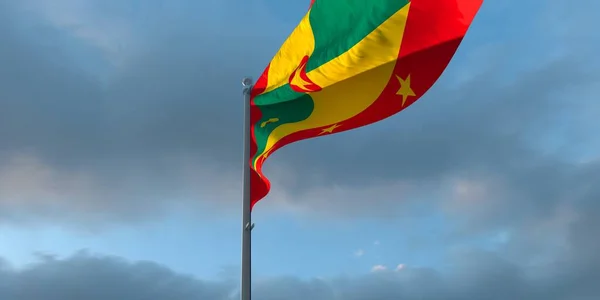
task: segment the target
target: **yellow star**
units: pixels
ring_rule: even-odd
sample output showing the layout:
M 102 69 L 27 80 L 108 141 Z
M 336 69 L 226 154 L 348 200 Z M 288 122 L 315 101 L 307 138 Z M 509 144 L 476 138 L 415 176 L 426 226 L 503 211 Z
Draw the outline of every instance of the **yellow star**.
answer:
M 410 85 L 411 85 L 411 79 L 410 74 L 409 74 L 406 79 L 404 79 L 397 75 L 396 76 L 400 83 L 400 89 L 398 90 L 396 94 L 402 96 L 402 107 L 404 107 L 407 100 L 409 96 L 416 96 Z
M 333 133 L 334 130 L 341 126 L 342 125 L 335 124 L 327 128 L 323 129 L 322 130 L 320 134 L 319 135 L 325 134 L 329 134 Z

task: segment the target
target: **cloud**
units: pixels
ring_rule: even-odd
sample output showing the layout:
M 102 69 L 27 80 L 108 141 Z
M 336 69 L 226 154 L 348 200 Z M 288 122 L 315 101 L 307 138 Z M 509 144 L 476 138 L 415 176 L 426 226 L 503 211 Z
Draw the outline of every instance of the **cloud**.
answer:
M 372 272 L 379 272 L 387 270 L 387 267 L 383 265 L 374 265 L 371 269 Z
M 218 172 L 216 167 L 199 163 L 193 159 L 175 159 L 170 162 L 172 166 L 178 165 L 176 174 L 162 174 L 164 180 L 162 190 L 152 190 L 147 187 L 148 176 L 139 170 L 124 172 L 115 180 L 83 170 L 67 170 L 53 167 L 41 161 L 38 157 L 24 153 L 10 158 L 0 169 L 0 222 L 9 222 L 23 225 L 58 221 L 83 225 L 92 224 L 106 226 L 123 222 L 140 222 L 161 217 L 178 209 L 211 210 L 206 206 L 200 206 L 194 198 L 186 198 L 192 195 L 207 198 L 215 202 L 234 200 L 238 189 L 230 190 L 238 183 L 229 181 L 228 174 Z M 170 185 L 167 180 L 189 183 L 185 191 Z M 212 190 L 204 190 L 208 181 L 214 186 Z M 164 201 L 166 197 L 174 200 L 175 204 Z
M 120 1 L 62 1 L 52 2 L 31 0 L 12 4 L 2 2 L 0 12 L 0 56 L 3 62 L 0 74 L 0 174 L 11 179 L 4 182 L 0 204 L 3 215 L 0 220 L 70 221 L 74 219 L 108 223 L 152 218 L 165 209 L 200 202 L 227 207 L 239 194 L 239 151 L 241 139 L 241 116 L 240 77 L 261 71 L 276 44 L 267 29 L 260 35 L 241 33 L 236 26 L 223 26 L 218 35 L 204 23 L 213 19 L 216 13 L 230 12 L 231 16 L 260 17 L 260 12 L 228 10 L 228 3 L 213 3 L 213 16 L 206 5 L 192 15 L 185 14 L 187 2 L 179 1 L 179 6 L 145 6 L 143 18 L 131 17 L 130 5 Z M 114 66 L 105 56 L 105 44 L 115 48 L 121 41 L 106 28 L 106 23 L 119 32 L 131 31 L 137 39 L 121 38 L 133 44 L 128 55 L 119 56 L 120 63 Z M 169 23 L 173 31 L 150 30 L 179 15 L 179 22 Z M 244 50 L 236 45 L 253 40 L 256 46 Z M 202 19 L 202 27 L 182 23 Z M 196 14 L 205 10 L 204 19 Z
M 259 73 L 295 22 L 281 23 L 259 6 L 249 9 L 231 1 L 210 2 L 198 9 L 186 1 L 153 1 L 141 8 L 128 1 L 58 1 L 28 0 L 18 4 L 2 3 L 0 23 L 0 55 L 4 62 L 0 75 L 0 172 L 6 179 L 0 199 L 1 221 L 131 222 L 155 218 L 170 209 L 198 204 L 199 213 L 215 209 L 231 210 L 239 195 L 241 105 L 239 79 L 245 75 Z M 578 211 L 579 200 L 596 193 L 584 187 L 598 181 L 598 177 L 583 176 L 596 165 L 580 163 L 580 158 L 597 152 L 593 141 L 598 128 L 593 112 L 599 109 L 595 99 L 599 77 L 594 68 L 596 53 L 579 50 L 599 48 L 592 38 L 588 39 L 590 17 L 576 18 L 583 6 L 571 7 L 564 19 L 569 25 L 542 32 L 538 27 L 549 23 L 547 15 L 561 10 L 560 4 L 552 2 L 540 9 L 536 1 L 525 1 L 534 5 L 536 13 L 526 18 L 505 18 L 501 8 L 487 3 L 457 57 L 440 82 L 424 99 L 394 118 L 360 130 L 298 143 L 275 154 L 264 169 L 274 182 L 272 195 L 256 208 L 261 210 L 280 209 L 325 216 L 395 218 L 408 216 L 413 203 L 434 203 L 464 223 L 465 228 L 485 229 L 512 226 L 528 226 L 554 218 L 557 211 L 571 206 Z M 488 23 L 502 17 L 505 27 L 491 31 Z M 564 31 L 577 32 L 577 40 Z M 240 23 L 252 24 L 240 31 Z
M 289 277 L 254 278 L 253 297 L 258 300 L 285 299 L 305 299 L 328 300 L 340 299 L 359 300 L 419 299 L 426 300 L 450 299 L 454 300 L 471 299 L 529 299 L 534 300 L 595 299 L 600 292 L 596 283 L 600 270 L 600 261 L 596 259 L 593 263 L 581 256 L 585 251 L 572 250 L 559 261 L 542 265 L 528 266 L 512 263 L 489 252 L 471 251 L 456 253 L 448 258 L 449 267 L 444 271 L 425 268 L 403 267 L 401 272 L 386 271 L 382 266 L 377 267 L 377 272 L 351 277 L 346 276 L 308 279 Z M 237 299 L 238 280 L 229 277 L 209 281 L 176 272 L 153 262 L 131 262 L 118 257 L 104 256 L 83 251 L 66 258 L 58 258 L 51 255 L 39 255 L 38 261 L 21 269 L 15 269 L 6 263 L 0 264 L 0 298 L 8 300 L 33 300 L 44 299 L 51 300 L 83 298 L 93 300 L 100 300 L 120 298 L 133 299 L 163 299 L 186 300 L 190 299 L 224 300 Z M 589 251 L 597 251 L 599 243 L 588 237 L 585 243 L 593 243 L 595 248 Z M 578 233 L 573 231 L 573 246 L 579 246 Z M 589 225 L 588 220 L 597 223 L 597 218 L 589 218 L 579 224 L 583 226 Z
M 412 208 L 424 204 L 430 213 L 442 213 L 452 230 L 442 241 L 488 236 L 493 252 L 476 251 L 467 247 L 452 249 L 446 265 L 433 269 L 404 266 L 401 273 L 385 270 L 360 276 L 303 280 L 294 277 L 255 279 L 255 299 L 376 300 L 399 299 L 529 299 L 533 300 L 596 299 L 600 292 L 596 284 L 600 275 L 600 219 L 600 169 L 598 133 L 599 39 L 595 29 L 598 2 L 584 1 L 575 6 L 566 2 L 525 0 L 518 11 L 506 4 L 487 3 L 449 70 L 426 97 L 400 115 L 367 128 L 295 144 L 275 154 L 265 167 L 274 184 L 272 195 L 257 206 L 257 210 L 282 209 L 317 216 L 351 218 L 409 218 L 421 212 Z M 250 8 L 229 0 L 195 3 L 151 0 L 141 8 L 132 1 L 26 0 L 0 4 L 0 222 L 73 223 L 78 229 L 83 223 L 106 224 L 155 220 L 174 209 L 194 209 L 212 216 L 215 210 L 230 211 L 240 192 L 241 105 L 239 80 L 243 75 L 258 74 L 295 24 L 274 19 L 260 3 Z M 81 253 L 62 259 L 46 256 L 24 269 L 15 269 L 0 259 L 0 298 L 9 300 L 68 299 L 235 299 L 237 280 L 207 281 L 180 274 L 151 262 L 132 263 L 119 258 Z
M 354 254 L 357 257 L 362 257 L 365 253 L 366 252 L 362 249 L 359 249 L 355 251 Z
M 219 282 L 201 281 L 189 276 L 175 273 L 167 268 L 152 262 L 144 262 L 130 263 L 115 257 L 92 256 L 83 252 L 63 260 L 57 259 L 50 256 L 41 257 L 39 262 L 21 270 L 17 270 L 6 267 L 0 270 L 0 295 L 2 299 L 13 300 L 31 300 L 46 299 L 50 300 L 83 298 L 93 300 L 99 300 L 119 298 L 134 299 L 171 299 L 175 300 L 202 299 L 227 299 L 233 285 L 227 282 Z

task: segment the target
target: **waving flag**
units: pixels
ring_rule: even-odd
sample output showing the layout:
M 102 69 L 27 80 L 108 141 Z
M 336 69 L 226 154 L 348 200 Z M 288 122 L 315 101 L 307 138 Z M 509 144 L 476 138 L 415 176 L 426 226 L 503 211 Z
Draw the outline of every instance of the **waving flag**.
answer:
M 254 86 L 251 95 L 251 159 L 251 198 L 252 206 L 268 193 L 271 185 L 262 172 L 263 163 L 274 151 L 288 144 L 301 140 L 350 130 L 382 120 L 401 111 L 419 99 L 437 80 L 449 63 L 484 0 L 314 0 L 309 10 L 272 60 Z

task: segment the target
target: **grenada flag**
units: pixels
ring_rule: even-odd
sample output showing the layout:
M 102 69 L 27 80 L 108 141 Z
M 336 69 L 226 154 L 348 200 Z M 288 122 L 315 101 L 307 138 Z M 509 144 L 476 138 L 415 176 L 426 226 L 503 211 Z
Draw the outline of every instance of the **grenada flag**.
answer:
M 262 172 L 262 166 L 270 154 L 284 146 L 300 140 L 342 132 L 380 121 L 401 111 L 416 101 L 435 83 L 449 63 L 483 2 L 482 0 L 313 0 L 309 10 L 282 46 L 253 87 L 251 95 L 251 154 L 250 158 L 251 178 L 251 206 L 269 193 L 270 183 Z

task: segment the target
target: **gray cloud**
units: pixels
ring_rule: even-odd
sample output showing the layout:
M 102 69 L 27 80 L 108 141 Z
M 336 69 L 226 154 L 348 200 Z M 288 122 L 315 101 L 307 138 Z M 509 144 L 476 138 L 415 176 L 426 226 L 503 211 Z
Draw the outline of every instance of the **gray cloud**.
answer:
M 4 2 L 1 15 L 14 13 L 20 17 L 0 18 L 1 60 L 0 81 L 0 178 L 4 178 L 0 194 L 1 219 L 13 221 L 31 219 L 38 221 L 60 218 L 78 221 L 89 218 L 108 221 L 138 219 L 163 211 L 164 203 L 189 204 L 199 200 L 218 203 L 231 198 L 231 189 L 230 178 L 236 178 L 232 185 L 238 190 L 241 134 L 241 76 L 258 72 L 268 60 L 268 50 L 277 46 L 267 32 L 257 36 L 226 25 L 218 34 L 206 25 L 229 4 L 213 5 L 196 24 L 204 25 L 197 29 L 186 30 L 190 24 L 170 23 L 178 33 L 165 35 L 164 30 L 157 30 L 143 41 L 122 50 L 136 52 L 123 63 L 117 60 L 117 66 L 98 69 L 111 69 L 109 78 L 88 68 L 113 64 L 115 53 L 109 52 L 107 57 L 93 53 L 87 40 L 105 42 L 106 37 L 98 31 L 111 28 L 92 28 L 110 21 L 91 17 L 80 25 L 76 20 L 96 11 L 78 11 L 82 16 L 53 15 L 54 10 L 47 7 L 44 13 L 51 14 L 47 21 L 32 12 L 27 14 Z M 150 17 L 130 26 L 158 28 L 170 14 L 181 14 L 175 4 L 171 10 L 164 8 L 163 15 L 150 11 Z M 127 7 L 106 5 L 98 10 L 116 10 L 126 17 Z M 228 12 L 233 17 L 258 15 L 236 10 Z M 80 6 L 64 1 L 55 5 L 66 5 L 76 10 Z M 199 16 L 183 16 L 181 23 L 190 22 Z M 35 8 L 45 1 L 26 1 Z M 70 26 L 79 26 L 81 30 L 69 30 Z M 254 47 L 239 47 L 248 43 Z M 139 35 L 150 35 L 145 31 Z
M 403 205 L 417 202 L 430 203 L 462 226 L 450 239 L 498 231 L 511 235 L 500 256 L 476 251 L 459 251 L 448 258 L 449 268 L 432 269 L 406 268 L 401 272 L 380 272 L 357 278 L 298 279 L 293 277 L 255 280 L 255 299 L 376 300 L 399 299 L 514 299 L 577 300 L 596 299 L 600 292 L 596 283 L 600 277 L 599 202 L 600 164 L 596 139 L 598 127 L 598 37 L 594 31 L 596 3 L 565 6 L 549 1 L 549 9 L 539 9 L 542 18 L 529 18 L 540 28 L 526 27 L 524 19 L 499 17 L 488 3 L 481 17 L 523 27 L 518 37 L 488 41 L 489 28 L 474 30 L 459 53 L 462 67 L 452 66 L 441 81 L 424 99 L 398 116 L 365 129 L 296 144 L 275 154 L 265 168 L 275 183 L 272 196 L 256 208 L 262 210 L 275 206 L 329 216 L 396 217 L 414 213 Z M 78 24 L 74 16 L 53 15 L 54 22 L 23 12 L 7 2 L 0 2 L 0 208 L 0 222 L 130 222 L 152 219 L 172 208 L 207 209 L 194 203 L 229 205 L 238 199 L 241 112 L 238 77 L 260 72 L 288 28 L 263 15 L 256 27 L 282 27 L 250 34 L 212 19 L 222 16 L 242 19 L 249 12 L 237 6 L 234 12 L 218 7 L 181 15 L 176 6 L 162 6 L 162 13 L 147 11 L 143 23 L 122 23 L 131 17 L 124 1 L 107 2 L 97 9 L 116 18 L 104 19 L 80 12 L 90 23 Z M 0 298 L 10 300 L 101 299 L 235 299 L 236 280 L 206 281 L 183 275 L 150 262 L 131 263 L 121 259 L 81 253 L 65 259 L 42 257 L 39 262 L 19 271 L 0 259 Z M 98 35 L 115 29 L 106 24 L 126 24 L 110 34 Z M 220 34 L 211 33 L 216 26 L 222 29 Z
M 58 300 L 63 299 L 113 299 L 117 298 L 130 299 L 173 299 L 177 300 L 198 299 L 226 299 L 232 288 L 229 283 L 199 281 L 189 276 L 177 274 L 165 267 L 149 262 L 130 263 L 118 258 L 108 257 L 91 256 L 84 253 L 80 253 L 68 259 L 59 260 L 50 256 L 41 256 L 41 261 L 23 270 L 16 271 L 9 268 L 3 268 L 0 272 L 0 295 L 4 299 Z
M 453 300 L 480 299 L 583 300 L 596 299 L 600 292 L 595 280 L 600 274 L 600 263 L 599 259 L 589 260 L 589 255 L 600 249 L 600 245 L 589 226 L 599 226 L 597 219 L 591 214 L 574 223 L 570 235 L 569 247 L 558 262 L 532 265 L 519 264 L 501 258 L 492 253 L 479 251 L 458 251 L 449 256 L 444 271 L 406 266 L 402 271 L 382 271 L 356 277 L 315 278 L 306 280 L 293 277 L 255 278 L 253 293 L 256 300 L 299 299 L 332 300 L 336 299 L 365 300 L 417 299 L 426 300 L 449 299 Z M 209 281 L 178 273 L 152 262 L 129 262 L 120 258 L 97 255 L 84 251 L 67 258 L 57 258 L 50 255 L 40 255 L 38 261 L 21 269 L 14 269 L 8 263 L 0 264 L 0 298 L 8 300 L 28 300 L 81 299 L 99 300 L 120 298 L 133 299 L 171 299 L 182 300 L 193 299 L 222 300 L 237 299 L 236 289 L 239 282 L 232 277 Z M 594 212 L 598 213 L 598 204 L 594 203 Z
M 171 208 L 196 202 L 228 204 L 238 199 L 241 114 L 239 76 L 259 73 L 288 30 L 263 29 L 288 26 L 257 12 L 250 14 L 242 7 L 228 12 L 226 3 L 191 15 L 182 13 L 182 9 L 157 1 L 162 12 L 143 10 L 143 21 L 134 21 L 126 4 L 102 5 L 91 11 L 77 12 L 87 20 L 79 24 L 76 17 L 55 12 L 45 21 L 24 13 L 4 2 L 0 22 L 0 59 L 0 178 L 4 178 L 0 196 L 0 219 L 12 221 L 36 220 L 109 221 L 140 220 Z M 272 196 L 267 201 L 293 208 L 341 215 L 398 216 L 404 209 L 401 203 L 433 198 L 454 213 L 465 214 L 465 223 L 498 227 L 549 218 L 561 207 L 575 205 L 597 193 L 583 188 L 599 179 L 591 168 L 573 160 L 582 148 L 596 150 L 589 142 L 596 131 L 593 97 L 599 79 L 592 50 L 599 46 L 587 33 L 592 17 L 577 17 L 582 10 L 573 8 L 563 15 L 567 27 L 554 28 L 537 37 L 520 35 L 510 39 L 500 36 L 511 34 L 498 29 L 498 42 L 489 41 L 488 28 L 474 30 L 459 53 L 466 69 L 477 75 L 471 78 L 454 65 L 430 94 L 399 116 L 366 129 L 295 144 L 274 155 L 265 168 L 275 183 Z M 252 18 L 257 33 L 240 32 L 239 28 L 217 20 L 218 14 L 245 22 Z M 556 3 L 529 21 L 547 26 L 549 16 L 564 10 Z M 540 31 L 523 19 L 502 20 L 533 36 Z M 499 18 L 488 3 L 478 20 Z M 521 61 L 528 62 L 527 72 L 516 72 Z M 118 41 L 100 34 L 117 30 Z M 460 205 L 469 197 L 482 198 L 469 205 Z M 118 66 L 99 68 L 103 73 L 89 70 L 114 63 Z M 486 45 L 478 48 L 476 41 L 485 38 Z M 111 15 L 113 19 L 104 19 L 92 13 Z M 113 28 L 106 24 L 121 24 L 124 28 Z M 547 59 L 554 52 L 540 49 L 563 51 Z M 45 1 L 26 1 L 34 6 Z M 566 46 L 554 46 L 562 41 L 569 42 Z M 221 33 L 213 33 L 218 24 Z

